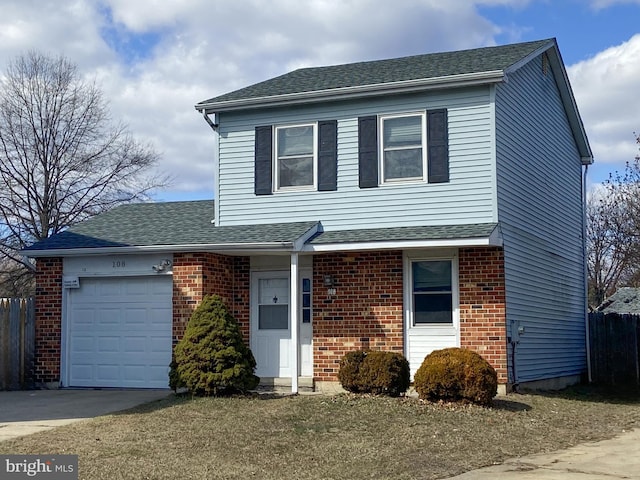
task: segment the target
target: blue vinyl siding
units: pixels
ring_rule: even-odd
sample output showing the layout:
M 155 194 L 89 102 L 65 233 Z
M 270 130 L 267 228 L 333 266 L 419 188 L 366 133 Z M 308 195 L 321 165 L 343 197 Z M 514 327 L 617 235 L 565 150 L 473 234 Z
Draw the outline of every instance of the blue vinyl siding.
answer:
M 220 119 L 220 186 L 217 198 L 220 213 L 218 222 L 220 226 L 291 221 L 321 220 L 326 230 L 424 225 L 478 223 L 495 221 L 492 114 L 488 87 L 416 95 L 389 96 L 373 100 L 238 113 L 222 113 Z M 437 184 L 419 183 L 394 185 L 365 189 L 358 188 L 358 139 L 357 120 L 359 116 L 418 111 L 447 107 L 449 124 L 450 182 Z M 338 121 L 338 167 L 336 191 L 280 192 L 260 197 L 254 196 L 254 128 L 259 125 L 284 124 L 334 119 Z
M 509 82 L 497 85 L 495 98 L 496 132 L 496 165 L 499 219 L 504 239 L 507 310 L 507 326 L 511 335 L 517 336 L 517 326 L 523 327 L 516 350 L 516 381 L 521 382 L 581 374 L 586 368 L 585 341 L 585 306 L 582 224 L 582 168 L 579 154 L 569 126 L 552 72 L 543 73 L 542 57 L 538 57 L 510 75 Z

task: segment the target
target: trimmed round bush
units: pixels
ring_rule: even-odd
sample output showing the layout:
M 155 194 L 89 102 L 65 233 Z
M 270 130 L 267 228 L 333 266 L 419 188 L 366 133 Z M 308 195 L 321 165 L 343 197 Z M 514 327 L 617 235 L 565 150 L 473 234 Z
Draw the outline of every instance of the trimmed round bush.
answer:
M 349 352 L 341 359 L 338 377 L 344 389 L 356 393 L 368 393 L 393 396 L 399 396 L 408 389 L 410 382 L 410 373 L 408 361 L 399 353 L 383 351 L 368 351 L 355 351 Z
M 259 382 L 259 378 L 254 375 L 256 363 L 252 352 L 244 342 L 237 322 L 228 310 L 219 295 L 206 296 L 194 312 L 187 325 L 184 336 L 175 347 L 169 375 L 170 387 L 174 389 L 185 387 L 194 395 L 203 396 L 217 396 L 246 391 L 255 388 Z
M 470 402 L 481 405 L 490 405 L 493 398 L 497 393 L 497 375 L 495 370 L 484 358 L 474 351 L 463 348 L 446 348 L 448 349 L 437 350 L 426 356 L 422 364 L 414 376 L 414 386 L 420 398 L 425 400 L 432 401 Z

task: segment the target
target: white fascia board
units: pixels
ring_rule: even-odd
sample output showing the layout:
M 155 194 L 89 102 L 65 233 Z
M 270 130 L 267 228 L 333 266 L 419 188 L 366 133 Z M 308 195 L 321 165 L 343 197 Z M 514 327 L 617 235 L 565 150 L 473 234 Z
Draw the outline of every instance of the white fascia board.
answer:
M 291 252 L 294 248 L 294 242 L 269 242 L 267 243 L 218 244 L 163 245 L 145 246 L 108 247 L 88 248 L 53 249 L 47 250 L 22 251 L 22 254 L 30 258 L 47 257 L 61 257 L 95 255 L 132 254 L 150 253 L 171 252 L 200 252 L 227 253 L 251 251 L 286 252 Z
M 259 107 L 271 107 L 296 104 L 365 97 L 385 93 L 392 94 L 446 88 L 461 87 L 500 82 L 504 80 L 504 72 L 499 70 L 485 72 L 447 76 L 387 83 L 329 89 L 253 98 L 242 99 L 200 104 L 195 106 L 196 110 L 208 113 L 213 113 Z
M 306 232 L 293 242 L 293 250 L 297 252 L 304 251 L 305 245 L 308 240 L 309 240 L 320 231 L 320 222 L 318 222 L 314 225 Z
M 358 251 L 367 250 L 387 250 L 423 248 L 462 247 L 485 246 L 502 246 L 502 237 L 494 232 L 488 237 L 472 239 L 455 239 L 433 240 L 395 241 L 368 242 L 323 244 L 315 245 L 306 245 L 303 251 L 312 252 Z

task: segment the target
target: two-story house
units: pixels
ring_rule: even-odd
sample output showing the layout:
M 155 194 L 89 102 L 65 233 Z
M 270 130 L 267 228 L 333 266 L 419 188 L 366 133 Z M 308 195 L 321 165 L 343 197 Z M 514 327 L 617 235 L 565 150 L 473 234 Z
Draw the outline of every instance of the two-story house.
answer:
M 204 201 L 125 205 L 104 213 L 27 249 L 26 253 L 37 259 L 37 375 L 41 382 L 72 386 L 165 387 L 172 347 L 183 333 L 190 314 L 205 294 L 221 294 L 237 319 L 257 361 L 257 376 L 266 379 L 288 379 L 294 392 L 302 381 L 321 389 L 335 386 L 340 358 L 350 350 L 365 348 L 399 351 L 408 358 L 413 374 L 430 351 L 454 345 L 479 351 L 497 370 L 500 384 L 563 385 L 577 381 L 586 369 L 586 312 L 583 202 L 586 170 L 593 158 L 555 39 L 334 66 L 302 69 L 196 104 L 214 134 L 215 201 Z

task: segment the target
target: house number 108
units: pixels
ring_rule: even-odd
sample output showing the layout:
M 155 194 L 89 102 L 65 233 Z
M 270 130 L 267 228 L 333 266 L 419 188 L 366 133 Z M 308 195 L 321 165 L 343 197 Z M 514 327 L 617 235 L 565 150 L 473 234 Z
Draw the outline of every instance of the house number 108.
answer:
M 112 263 L 112 267 L 115 268 L 124 268 L 125 266 L 125 261 L 113 261 Z

